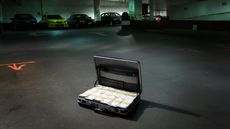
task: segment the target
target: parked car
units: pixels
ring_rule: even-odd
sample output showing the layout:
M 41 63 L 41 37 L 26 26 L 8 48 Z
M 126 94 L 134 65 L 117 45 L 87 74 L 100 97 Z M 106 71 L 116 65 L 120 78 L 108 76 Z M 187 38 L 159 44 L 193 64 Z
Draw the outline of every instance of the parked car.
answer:
M 41 20 L 40 23 L 43 27 L 50 28 L 66 28 L 68 27 L 68 23 L 67 22 L 64 18 L 57 14 L 45 14 L 47 15 L 43 15 Z
M 115 12 L 105 12 L 107 13 L 102 13 L 101 16 L 101 21 L 102 25 L 104 25 L 108 24 L 112 26 L 113 25 L 117 24 L 121 24 L 121 15 Z
M 35 28 L 37 23 L 37 20 L 30 14 L 15 14 L 13 18 L 11 18 L 11 22 L 13 25 L 14 29 L 22 28 L 24 29 L 28 27 L 33 28 Z
M 70 27 L 78 27 L 76 28 L 80 27 L 93 26 L 95 23 L 94 19 L 93 19 L 87 15 L 85 14 L 74 14 L 70 16 L 67 20 L 68 23 Z

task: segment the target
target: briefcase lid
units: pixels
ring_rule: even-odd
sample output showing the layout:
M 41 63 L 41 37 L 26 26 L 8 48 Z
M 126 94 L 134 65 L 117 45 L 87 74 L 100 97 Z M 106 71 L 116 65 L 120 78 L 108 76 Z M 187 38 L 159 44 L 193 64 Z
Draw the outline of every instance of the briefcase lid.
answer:
M 97 80 L 99 85 L 101 85 L 115 88 L 127 91 L 136 92 L 141 94 L 142 90 L 142 85 L 141 70 L 140 61 L 122 59 L 118 58 L 101 56 L 94 56 L 94 59 L 97 76 Z

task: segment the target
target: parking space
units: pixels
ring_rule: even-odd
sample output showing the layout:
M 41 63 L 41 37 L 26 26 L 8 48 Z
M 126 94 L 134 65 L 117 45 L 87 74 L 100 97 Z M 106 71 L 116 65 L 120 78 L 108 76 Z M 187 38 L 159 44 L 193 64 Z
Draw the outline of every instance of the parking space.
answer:
M 72 129 L 78 128 L 85 129 L 97 128 L 126 129 L 147 129 L 151 128 L 162 129 L 178 129 L 182 128 L 191 129 L 229 129 L 230 111 L 230 106 L 229 102 L 230 94 L 229 82 L 230 64 L 230 41 L 228 37 L 229 33 L 217 32 L 204 32 L 206 31 L 195 32 L 187 30 L 154 30 L 130 31 L 124 34 L 119 25 L 114 27 L 103 27 L 79 29 L 57 30 L 49 30 L 5 31 L 0 37 L 0 128 L 5 129 L 61 129 L 65 128 Z M 93 55 L 100 55 L 116 57 L 139 60 L 142 66 L 143 86 L 143 93 L 141 96 L 141 101 L 137 108 L 127 117 L 123 117 L 112 115 L 98 114 L 91 110 L 80 107 L 77 103 L 76 98 L 78 94 L 92 87 L 96 78 L 93 60 Z

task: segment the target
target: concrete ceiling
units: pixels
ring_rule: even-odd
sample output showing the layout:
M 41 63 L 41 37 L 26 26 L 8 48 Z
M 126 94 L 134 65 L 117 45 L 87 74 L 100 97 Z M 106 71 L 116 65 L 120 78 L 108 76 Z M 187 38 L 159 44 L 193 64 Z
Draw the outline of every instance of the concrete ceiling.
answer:
M 191 2 L 200 1 L 202 0 L 154 0 L 161 4 L 163 4 L 169 6 L 174 5 L 178 5 Z M 121 1 L 126 2 L 129 0 L 107 0 L 110 1 Z M 149 3 L 149 0 L 142 0 L 144 4 L 145 3 Z
M 198 1 L 200 0 L 165 0 L 168 6 L 174 5 L 178 5 L 182 4 L 187 3 Z M 162 0 L 158 0 L 160 1 Z

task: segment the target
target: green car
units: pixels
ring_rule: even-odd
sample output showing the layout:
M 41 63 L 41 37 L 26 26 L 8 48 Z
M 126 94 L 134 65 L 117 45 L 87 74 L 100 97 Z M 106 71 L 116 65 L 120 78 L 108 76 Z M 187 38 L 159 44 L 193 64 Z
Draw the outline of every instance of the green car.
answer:
M 67 28 L 68 26 L 68 24 L 66 20 L 59 15 L 57 14 L 47 14 L 49 15 L 44 15 L 42 16 L 42 20 L 39 22 L 44 26 L 42 27 L 55 28 Z

